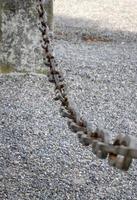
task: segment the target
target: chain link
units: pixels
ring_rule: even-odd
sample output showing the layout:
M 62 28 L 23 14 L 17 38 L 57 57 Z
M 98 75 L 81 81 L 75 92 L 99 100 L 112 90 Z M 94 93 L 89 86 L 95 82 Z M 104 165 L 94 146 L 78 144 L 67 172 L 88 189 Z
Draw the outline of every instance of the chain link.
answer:
M 41 33 L 42 37 L 41 45 L 43 49 L 44 53 L 43 59 L 45 64 L 49 69 L 48 78 L 50 82 L 54 83 L 55 87 L 55 96 L 54 100 L 61 101 L 60 112 L 62 116 L 68 118 L 68 126 L 72 132 L 77 133 L 80 143 L 86 146 L 91 145 L 93 153 L 98 157 L 102 159 L 108 158 L 108 163 L 113 166 L 119 169 L 127 171 L 132 163 L 133 158 L 137 160 L 137 139 L 134 137 L 122 135 L 118 135 L 112 145 L 109 140 L 109 135 L 101 130 L 97 129 L 94 132 L 86 121 L 82 119 L 73 107 L 68 98 L 64 81 L 64 79 L 61 72 L 57 70 L 57 64 L 54 55 L 52 47 L 52 36 L 50 33 L 47 22 L 47 18 L 45 10 L 43 4 L 43 0 L 37 0 L 37 9 L 40 23 L 39 24 L 39 29 Z

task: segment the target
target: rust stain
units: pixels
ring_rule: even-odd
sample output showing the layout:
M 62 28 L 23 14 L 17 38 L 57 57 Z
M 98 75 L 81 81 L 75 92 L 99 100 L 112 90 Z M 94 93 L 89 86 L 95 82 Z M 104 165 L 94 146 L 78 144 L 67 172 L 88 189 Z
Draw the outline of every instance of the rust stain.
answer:
M 106 37 L 97 36 L 91 35 L 83 35 L 82 38 L 82 40 L 88 43 L 97 42 L 112 42 L 112 39 L 110 39 Z

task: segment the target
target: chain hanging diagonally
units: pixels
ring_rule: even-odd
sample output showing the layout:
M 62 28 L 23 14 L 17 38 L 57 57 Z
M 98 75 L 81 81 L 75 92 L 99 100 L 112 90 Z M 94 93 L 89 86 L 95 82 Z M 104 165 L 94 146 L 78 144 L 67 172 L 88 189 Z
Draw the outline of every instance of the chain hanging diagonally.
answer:
M 43 57 L 45 65 L 49 68 L 49 72 L 48 77 L 50 82 L 54 83 L 55 87 L 55 96 L 54 100 L 58 100 L 61 104 L 60 108 L 60 112 L 62 116 L 68 118 L 68 126 L 72 132 L 77 133 L 80 142 L 85 146 L 92 145 L 92 149 L 93 153 L 97 156 L 102 159 L 108 158 L 108 163 L 113 166 L 119 169 L 127 171 L 132 163 L 133 158 L 137 159 L 137 138 L 123 135 L 119 134 L 116 138 L 113 143 L 114 144 L 110 143 L 108 134 L 98 129 L 96 131 L 92 131 L 92 129 L 85 120 L 82 119 L 73 107 L 68 98 L 67 95 L 63 77 L 61 72 L 57 70 L 57 64 L 53 53 L 51 36 L 49 30 L 47 22 L 47 16 L 43 4 L 44 0 L 37 0 L 37 9 L 40 23 L 39 24 L 39 29 L 41 33 L 42 37 L 42 46 L 44 54 L 44 57 Z

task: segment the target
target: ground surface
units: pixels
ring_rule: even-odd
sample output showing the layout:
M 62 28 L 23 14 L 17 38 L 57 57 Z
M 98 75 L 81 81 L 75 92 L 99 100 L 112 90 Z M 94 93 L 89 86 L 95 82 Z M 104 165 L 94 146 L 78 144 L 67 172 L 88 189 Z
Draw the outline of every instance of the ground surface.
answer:
M 36 69 L 40 67 L 42 62 L 39 56 L 41 52 L 37 47 L 39 39 L 39 35 L 35 26 L 32 34 L 30 30 L 30 22 L 19 16 L 11 18 L 15 28 L 15 31 L 11 25 L 10 33 L 5 34 L 5 38 L 10 34 L 16 32 L 17 39 L 14 40 L 9 50 L 6 49 L 10 42 L 3 44 L 1 57 L 8 58 L 14 63 L 18 71 L 21 67 L 21 72 L 15 72 L 0 75 L 0 187 L 0 199 L 5 200 L 63 200 L 68 199 L 73 200 L 109 200 L 137 200 L 137 163 L 136 159 L 128 172 L 123 172 L 109 166 L 106 160 L 101 160 L 92 154 L 91 147 L 84 147 L 80 145 L 75 134 L 71 133 L 67 126 L 66 120 L 60 116 L 58 103 L 53 101 L 54 93 L 53 85 L 48 83 L 47 77 L 43 74 L 36 73 Z M 137 15 L 136 0 L 106 1 L 95 1 L 61 0 L 55 2 L 55 14 L 56 30 L 55 51 L 59 66 L 63 71 L 67 86 L 69 97 L 80 111 L 81 115 L 91 122 L 94 128 L 97 126 L 107 131 L 112 139 L 119 133 L 132 135 L 137 137 L 137 53 L 137 25 L 136 21 Z M 20 51 L 23 53 L 19 64 L 17 57 L 14 53 Z M 21 41 L 20 42 L 18 30 L 24 30 Z M 8 21 L 3 27 L 6 33 Z M 32 36 L 35 37 L 35 42 L 31 44 Z M 21 44 L 21 48 L 17 50 L 15 46 Z M 26 29 L 21 29 L 26 23 Z M 29 33 L 28 39 L 26 42 L 27 32 Z M 37 59 L 34 60 L 35 55 Z M 28 49 L 30 43 L 30 49 Z

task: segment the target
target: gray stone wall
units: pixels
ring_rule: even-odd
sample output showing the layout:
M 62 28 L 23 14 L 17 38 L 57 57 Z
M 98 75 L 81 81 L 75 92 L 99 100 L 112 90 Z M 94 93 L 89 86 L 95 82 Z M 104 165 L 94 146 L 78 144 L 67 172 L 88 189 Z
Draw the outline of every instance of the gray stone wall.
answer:
M 49 0 L 49 2 L 48 0 L 46 4 L 45 2 L 45 9 L 47 13 L 48 20 L 48 24 L 51 31 L 53 31 L 54 27 L 53 18 L 53 0 Z
M 38 19 L 36 9 L 36 5 L 34 0 L 33 1 L 29 0 L 2 0 L 0 4 L 1 10 L 0 8 L 1 30 L 1 36 L 2 34 L 0 45 L 0 64 L 9 65 L 11 65 L 18 70 L 35 71 L 37 67 L 39 69 L 43 64 L 42 59 L 42 55 L 40 43 L 40 34 L 37 25 Z
M 39 68 L 43 67 L 42 52 L 41 48 L 40 43 L 41 36 L 37 26 L 38 18 L 37 12 L 36 9 L 36 0 L 1 0 L 0 3 L 0 64 L 7 63 L 11 65 L 12 65 L 18 69 L 30 71 L 34 71 Z M 45 6 L 47 13 L 48 17 L 48 21 L 50 29 L 53 30 L 53 0 L 48 0 L 50 1 L 45 1 Z
M 28 1 L 24 0 L 1 0 L 0 3 L 0 41 L 2 38 L 2 13 L 4 13 L 8 15 L 9 13 L 16 14 L 20 9 L 24 9 L 27 13 L 29 9 L 32 6 L 33 0 L 26 0 Z
M 3 9 L 8 10 L 15 12 L 19 9 L 26 9 L 34 2 L 31 0 L 26 0 L 28 1 L 24 0 L 1 0 L 0 3 L 0 5 Z
M 0 40 L 1 42 L 2 32 L 1 28 L 2 24 L 2 18 L 1 11 L 1 7 L 0 10 Z
M 36 1 L 34 0 L 26 0 L 28 1 L 24 0 L 1 0 L 0 3 L 0 39 L 2 35 L 2 12 L 6 12 L 7 13 L 11 12 L 15 14 L 21 9 L 23 9 L 27 12 L 29 11 L 30 7 L 32 7 L 33 3 L 34 5 Z M 53 30 L 53 0 L 46 0 L 45 3 L 45 8 L 47 13 L 48 19 L 48 23 L 50 30 L 54 31 Z

